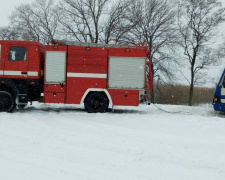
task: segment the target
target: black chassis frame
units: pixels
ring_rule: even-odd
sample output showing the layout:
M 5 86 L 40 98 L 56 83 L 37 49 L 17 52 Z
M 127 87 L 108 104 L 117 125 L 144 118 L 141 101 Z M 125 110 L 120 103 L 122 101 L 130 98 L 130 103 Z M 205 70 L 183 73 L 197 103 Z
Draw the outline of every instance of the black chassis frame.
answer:
M 13 95 L 13 99 L 14 98 L 17 105 L 26 105 L 30 100 L 30 102 L 34 101 L 38 101 L 39 98 L 43 92 L 43 79 L 16 79 L 4 78 L 0 78 L 0 91 L 6 91 Z

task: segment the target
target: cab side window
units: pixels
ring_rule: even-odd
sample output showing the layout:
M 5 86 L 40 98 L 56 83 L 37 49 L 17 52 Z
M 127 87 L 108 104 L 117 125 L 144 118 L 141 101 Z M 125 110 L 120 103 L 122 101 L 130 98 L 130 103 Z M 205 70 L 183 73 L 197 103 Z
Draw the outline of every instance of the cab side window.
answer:
M 27 57 L 27 48 L 25 47 L 10 47 L 10 50 L 8 56 L 8 61 L 25 61 Z

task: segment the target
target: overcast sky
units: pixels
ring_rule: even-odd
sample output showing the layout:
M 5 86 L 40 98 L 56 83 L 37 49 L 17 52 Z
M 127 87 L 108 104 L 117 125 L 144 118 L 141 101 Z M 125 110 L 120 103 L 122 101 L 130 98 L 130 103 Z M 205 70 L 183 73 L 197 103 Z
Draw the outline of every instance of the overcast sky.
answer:
M 22 4 L 23 3 L 31 3 L 34 1 L 32 0 L 0 0 L 0 8 L 1 6 L 0 15 L 0 27 L 7 26 L 9 23 L 8 15 L 9 17 L 11 13 L 15 8 L 15 7 Z

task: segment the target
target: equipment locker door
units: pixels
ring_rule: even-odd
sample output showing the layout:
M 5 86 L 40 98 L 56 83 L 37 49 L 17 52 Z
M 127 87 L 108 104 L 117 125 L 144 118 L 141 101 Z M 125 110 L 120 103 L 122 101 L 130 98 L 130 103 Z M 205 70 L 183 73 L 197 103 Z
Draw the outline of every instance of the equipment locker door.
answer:
M 14 46 L 4 45 L 6 46 L 2 46 L 2 52 L 3 70 L 3 75 L 8 78 L 16 78 L 25 79 L 28 77 L 28 73 L 29 53 L 29 48 L 28 46 L 18 45 L 19 46 L 13 45 Z
M 66 82 L 66 51 L 46 51 L 45 73 L 45 77 L 44 94 L 44 101 L 47 103 L 65 103 Z

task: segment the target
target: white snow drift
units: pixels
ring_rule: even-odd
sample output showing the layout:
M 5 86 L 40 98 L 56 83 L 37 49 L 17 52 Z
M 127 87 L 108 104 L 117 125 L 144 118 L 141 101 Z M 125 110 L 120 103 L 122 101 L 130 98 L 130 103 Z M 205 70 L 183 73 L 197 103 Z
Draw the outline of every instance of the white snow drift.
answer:
M 0 113 L 0 180 L 7 180 L 118 180 L 188 180 L 192 179 L 197 180 L 225 180 L 225 115 L 214 112 L 212 107 L 195 107 L 164 105 L 157 105 L 163 109 L 174 113 L 167 113 L 160 110 L 153 106 L 142 105 L 138 107 L 118 107 L 114 112 L 110 112 L 103 114 L 88 114 L 80 106 L 46 105 L 37 103 L 33 106 L 28 107 L 23 110 L 18 110 L 13 113 Z

